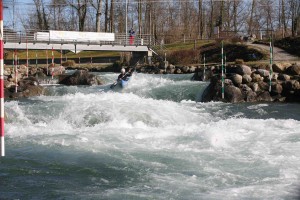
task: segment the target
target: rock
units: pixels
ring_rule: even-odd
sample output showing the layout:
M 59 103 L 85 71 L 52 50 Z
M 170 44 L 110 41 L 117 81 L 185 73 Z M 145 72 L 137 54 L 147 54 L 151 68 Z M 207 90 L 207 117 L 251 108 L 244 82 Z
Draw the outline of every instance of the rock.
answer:
M 271 88 L 271 93 L 272 95 L 276 95 L 281 94 L 283 89 L 281 84 L 277 83 L 272 83 Z
M 300 75 L 300 64 L 293 64 L 293 65 L 288 68 L 287 67 L 286 73 L 292 75 Z
M 280 73 L 284 73 L 286 69 L 290 66 L 292 65 L 289 63 L 276 63 L 272 65 L 272 68 L 274 72 Z
M 232 81 L 234 85 L 239 86 L 241 83 L 242 85 L 242 76 L 238 74 L 235 74 L 229 78 L 232 80 Z
M 259 83 L 258 81 L 259 88 L 263 91 L 269 91 L 269 83 L 268 83 L 261 81 Z
M 268 91 L 264 91 L 262 92 L 257 94 L 257 100 L 260 101 L 268 102 L 273 101 L 273 100 L 269 92 Z
M 43 87 L 39 85 L 38 80 L 33 77 L 29 77 L 24 79 L 23 79 L 18 82 L 18 89 L 16 94 L 15 91 L 15 86 L 13 85 L 12 87 L 8 88 L 5 89 L 5 97 L 14 98 L 18 98 L 36 96 L 43 95 L 45 91 Z
M 71 75 L 66 77 L 59 82 L 60 84 L 69 85 L 102 85 L 103 83 L 103 81 L 98 77 L 96 75 L 90 74 L 86 71 L 82 70 L 78 70 L 73 74 Z
M 231 85 L 225 86 L 224 94 L 226 102 L 234 103 L 243 102 L 244 100 L 243 95 L 240 89 L 237 87 Z
M 245 84 L 242 84 L 240 88 L 244 97 L 244 100 L 247 102 L 255 102 L 256 100 L 257 95 L 255 94 L 257 93 L 253 92 L 251 88 Z
M 260 82 L 264 80 L 265 79 L 258 74 L 254 73 L 252 73 L 251 76 L 253 82 Z
M 251 82 L 252 80 L 251 76 L 249 75 L 243 75 L 242 79 L 242 83 L 247 84 Z
M 189 67 L 188 66 L 185 66 L 181 67 L 182 74 L 183 73 L 188 73 L 189 69 Z
M 251 84 L 251 87 L 254 92 L 256 92 L 260 90 L 259 85 L 258 83 L 255 83 Z
M 196 67 L 192 66 L 190 66 L 189 69 L 189 73 L 194 73 L 196 71 Z
M 53 67 L 49 68 L 49 72 L 51 76 L 57 76 L 65 73 L 65 67 L 61 66 L 57 66 L 59 67 Z
M 182 72 L 180 68 L 176 68 L 174 72 L 174 74 L 181 74 Z
M 289 80 L 291 81 L 286 81 L 283 83 L 282 84 L 283 89 L 286 91 L 296 90 L 300 89 L 300 83 L 298 81 L 294 80 Z
M 257 73 L 262 77 L 269 77 L 270 76 L 270 72 L 268 70 L 262 69 L 257 69 L 256 72 Z
M 285 81 L 286 81 L 290 80 L 290 76 L 285 74 L 279 74 L 278 76 L 278 80 Z
M 250 67 L 246 65 L 238 65 L 235 69 L 236 73 L 243 76 L 244 75 L 251 75 L 252 71 Z

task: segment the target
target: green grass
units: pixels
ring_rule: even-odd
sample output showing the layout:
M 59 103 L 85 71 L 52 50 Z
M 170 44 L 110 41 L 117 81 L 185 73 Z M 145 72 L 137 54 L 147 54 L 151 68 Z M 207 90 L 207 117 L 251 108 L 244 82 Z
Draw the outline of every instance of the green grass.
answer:
M 82 58 L 89 57 L 87 58 L 94 57 L 108 57 L 119 56 L 120 54 L 119 52 L 103 51 L 82 51 L 76 54 L 72 52 L 68 52 L 65 54 L 63 54 L 63 58 L 67 57 L 73 59 L 71 58 L 76 58 L 80 57 Z M 37 57 L 40 59 L 46 59 L 47 57 L 47 51 L 45 50 L 30 50 L 29 49 L 28 54 L 29 59 L 34 59 Z M 20 59 L 26 59 L 27 53 L 25 50 L 18 50 L 17 53 L 17 57 Z M 5 59 L 9 59 L 9 60 L 13 59 L 13 51 L 5 51 L 6 54 Z M 53 51 L 53 54 L 55 58 L 60 58 L 61 54 L 60 51 Z M 49 59 L 52 58 L 52 51 L 50 48 L 48 51 L 48 57 Z
M 165 45 L 165 47 L 167 51 L 171 51 L 184 50 L 193 49 L 195 45 L 195 42 L 193 41 L 186 41 L 185 43 L 183 42 L 174 43 Z M 215 42 L 212 40 L 199 40 L 197 41 L 196 42 L 196 48 L 197 48 L 204 45 Z

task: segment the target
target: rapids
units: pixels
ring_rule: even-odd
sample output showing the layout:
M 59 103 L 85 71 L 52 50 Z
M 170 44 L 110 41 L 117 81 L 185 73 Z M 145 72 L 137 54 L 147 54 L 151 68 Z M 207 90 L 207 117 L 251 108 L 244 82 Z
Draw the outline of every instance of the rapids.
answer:
M 118 76 L 113 73 L 97 73 L 107 84 L 103 86 L 47 86 L 47 95 L 16 101 L 8 99 L 5 103 L 5 110 L 7 117 L 5 124 L 6 156 L 0 159 L 0 199 L 295 199 L 299 197 L 300 179 L 300 104 L 248 104 L 231 104 L 216 102 L 200 103 L 201 95 L 208 83 L 190 81 L 191 75 L 157 75 L 135 74 L 126 89 L 109 90 L 109 87 Z

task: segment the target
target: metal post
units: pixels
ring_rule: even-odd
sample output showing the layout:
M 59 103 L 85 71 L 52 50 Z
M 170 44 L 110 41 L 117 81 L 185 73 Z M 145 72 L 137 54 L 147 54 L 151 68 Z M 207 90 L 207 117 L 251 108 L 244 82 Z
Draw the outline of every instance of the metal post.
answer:
M 1 108 L 0 114 L 1 112 L 0 121 L 0 129 L 1 145 L 0 152 L 2 157 L 5 156 L 5 152 L 4 135 L 4 74 L 3 76 L 4 68 L 3 57 L 4 53 L 3 36 L 3 0 L 0 0 L 0 110 Z

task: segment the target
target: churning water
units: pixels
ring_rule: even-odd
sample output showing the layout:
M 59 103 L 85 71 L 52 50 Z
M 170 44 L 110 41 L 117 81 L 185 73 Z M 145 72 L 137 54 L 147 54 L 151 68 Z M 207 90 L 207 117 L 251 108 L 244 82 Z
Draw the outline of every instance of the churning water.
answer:
M 16 101 L 7 101 L 4 106 L 8 118 L 5 125 L 6 141 L 6 157 L 0 159 L 0 199 L 297 199 L 300 186 L 300 104 L 229 104 L 217 102 L 203 103 L 198 102 L 207 83 L 190 81 L 190 75 L 155 75 L 135 74 L 127 88 L 111 91 L 109 87 L 118 74 L 106 73 L 99 73 L 108 85 L 86 87 L 68 86 L 52 86 L 47 88 L 48 95 Z

